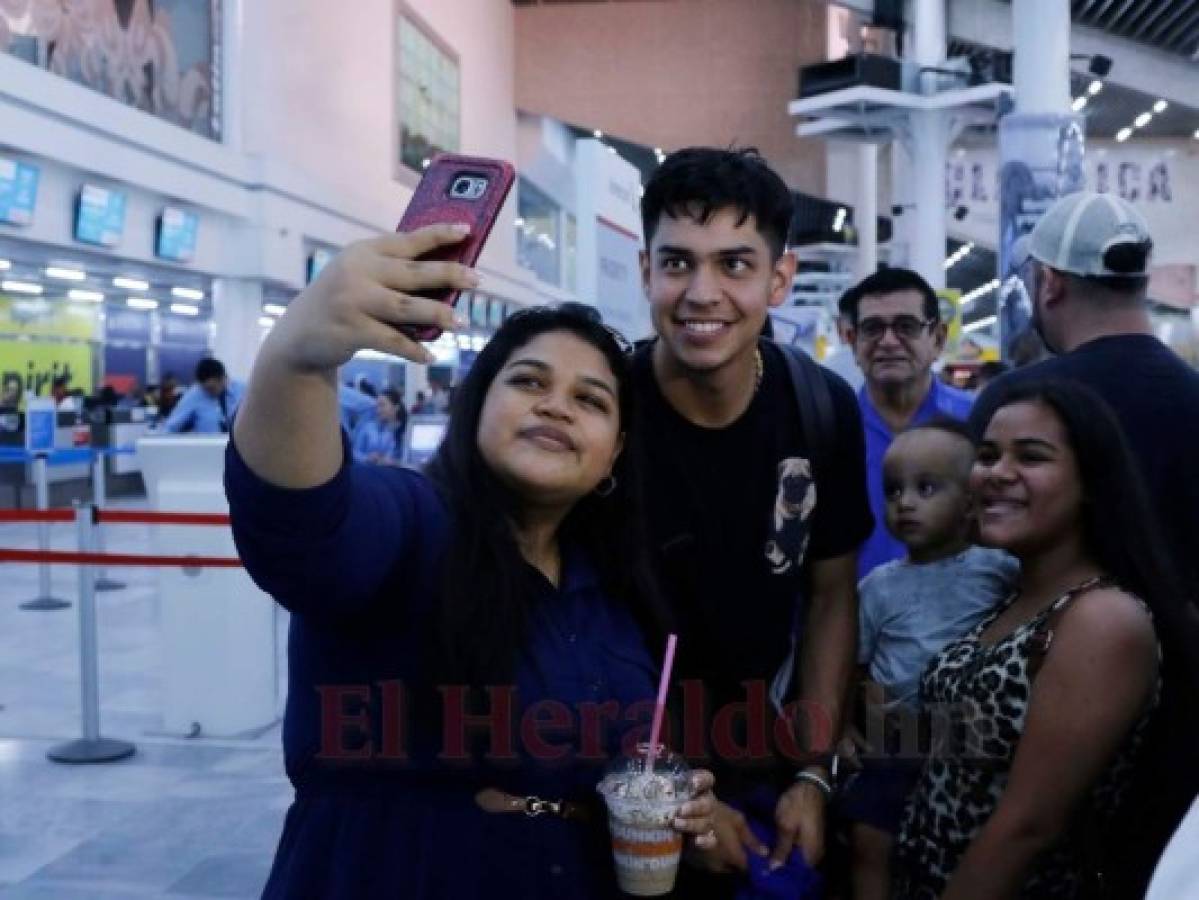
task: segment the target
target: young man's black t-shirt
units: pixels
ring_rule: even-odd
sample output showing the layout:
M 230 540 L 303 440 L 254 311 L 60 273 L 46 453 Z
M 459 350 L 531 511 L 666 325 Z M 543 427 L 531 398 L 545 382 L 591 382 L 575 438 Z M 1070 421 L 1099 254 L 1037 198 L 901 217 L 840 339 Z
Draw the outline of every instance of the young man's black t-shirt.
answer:
M 746 698 L 745 681 L 759 681 L 768 690 L 802 624 L 803 600 L 811 562 L 855 552 L 874 526 L 867 501 L 864 440 L 857 402 L 850 388 L 837 375 L 822 369 L 834 404 L 835 434 L 825 471 L 813 472 L 782 350 L 764 341 L 762 382 L 744 415 L 727 427 L 712 430 L 691 424 L 667 403 L 653 375 L 651 353 L 639 353 L 634 362 L 634 381 L 642 411 L 638 445 L 642 454 L 651 546 L 657 571 L 679 628 L 679 648 L 674 681 L 701 680 L 707 689 L 709 723 L 720 707 Z

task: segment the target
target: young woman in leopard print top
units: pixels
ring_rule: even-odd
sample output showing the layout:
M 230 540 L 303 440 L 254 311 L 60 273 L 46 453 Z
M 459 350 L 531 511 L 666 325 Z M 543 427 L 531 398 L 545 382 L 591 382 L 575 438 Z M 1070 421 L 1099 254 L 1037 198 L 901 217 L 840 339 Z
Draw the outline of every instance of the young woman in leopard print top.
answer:
M 1158 633 L 1181 601 L 1161 554 L 1151 511 L 1116 422 L 1099 397 L 1078 386 L 1048 382 L 1012 388 L 988 424 L 972 475 L 982 544 L 1007 550 L 1021 559 L 1022 575 L 1017 592 L 966 637 L 947 646 L 932 662 L 922 678 L 922 698 L 947 727 L 935 729 L 933 751 L 907 809 L 898 844 L 896 897 L 951 900 L 1002 898 L 1078 898 L 1095 896 L 1104 828 L 1117 814 L 1149 720 L 1160 698 L 1162 669 Z

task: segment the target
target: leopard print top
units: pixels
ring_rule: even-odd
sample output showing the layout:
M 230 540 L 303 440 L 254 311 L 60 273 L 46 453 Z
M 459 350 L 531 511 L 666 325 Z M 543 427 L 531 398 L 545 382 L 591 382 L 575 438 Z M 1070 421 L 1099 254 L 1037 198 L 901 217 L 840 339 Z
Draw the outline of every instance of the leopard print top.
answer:
M 947 646 L 929 665 L 922 676 L 921 697 L 942 718 L 934 727 L 933 749 L 905 811 L 897 845 L 898 860 L 895 897 L 905 900 L 934 900 L 939 897 L 970 844 L 996 808 L 1005 788 L 1027 715 L 1035 669 L 1052 642 L 1051 618 L 1079 595 L 1101 584 L 1096 578 L 1067 592 L 1046 610 L 991 646 L 980 643 L 980 635 L 1016 598 L 1012 596 L 965 637 Z M 1073 898 L 1078 896 L 1085 867 L 1076 828 L 1042 857 L 1020 895 L 1024 898 Z M 1160 698 L 1160 675 L 1152 700 L 1114 760 L 1092 792 L 1090 807 L 1080 814 L 1101 822 L 1119 807 L 1149 716 Z

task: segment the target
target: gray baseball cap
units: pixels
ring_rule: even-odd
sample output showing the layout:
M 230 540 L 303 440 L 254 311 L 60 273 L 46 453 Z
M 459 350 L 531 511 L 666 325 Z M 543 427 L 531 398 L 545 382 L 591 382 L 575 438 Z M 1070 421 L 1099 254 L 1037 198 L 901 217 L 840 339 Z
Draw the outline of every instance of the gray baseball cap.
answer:
M 1151 240 L 1147 223 L 1141 214 L 1119 197 L 1106 193 L 1076 192 L 1059 199 L 1046 211 L 1029 236 L 1027 247 L 1028 254 L 1049 267 L 1081 276 L 1109 276 L 1124 277 L 1147 274 L 1144 270 L 1137 272 L 1119 272 L 1109 269 L 1104 262 L 1104 255 L 1113 246 L 1123 243 L 1140 244 Z

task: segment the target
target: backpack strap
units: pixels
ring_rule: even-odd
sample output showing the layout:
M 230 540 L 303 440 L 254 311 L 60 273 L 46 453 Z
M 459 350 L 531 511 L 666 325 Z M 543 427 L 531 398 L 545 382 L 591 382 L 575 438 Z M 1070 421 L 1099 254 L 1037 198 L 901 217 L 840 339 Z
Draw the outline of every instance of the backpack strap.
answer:
M 772 342 L 782 352 L 798 409 L 801 431 L 810 455 L 813 471 L 817 473 L 825 471 L 832 455 L 836 434 L 836 424 L 832 396 L 820 365 L 799 347 Z M 759 346 L 766 342 L 762 339 Z

